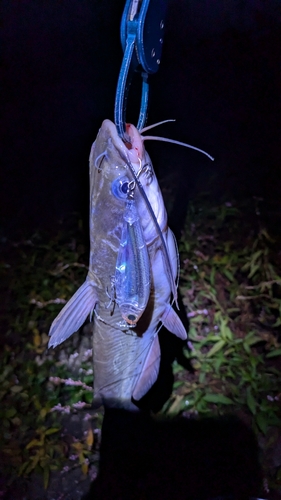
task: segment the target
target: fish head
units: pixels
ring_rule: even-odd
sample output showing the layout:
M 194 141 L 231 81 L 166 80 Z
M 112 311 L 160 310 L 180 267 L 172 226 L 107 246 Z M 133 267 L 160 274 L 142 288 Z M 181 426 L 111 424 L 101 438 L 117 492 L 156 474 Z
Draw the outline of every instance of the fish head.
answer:
M 126 199 L 126 184 L 134 181 L 133 175 L 128 165 L 130 163 L 142 186 L 157 220 L 159 226 L 162 232 L 167 227 L 167 216 L 160 188 L 149 156 L 144 146 L 142 137 L 138 130 L 131 124 L 126 124 L 126 132 L 131 141 L 125 144 L 118 135 L 115 124 L 108 120 L 104 120 L 95 142 L 92 148 L 90 158 L 90 222 L 97 217 L 101 218 L 101 224 L 106 228 L 110 228 L 113 232 L 113 226 L 117 227 L 117 233 L 120 233 Z M 138 212 L 142 225 L 146 242 L 148 244 L 155 239 L 155 225 L 153 221 L 141 194 L 136 185 L 135 194 L 135 199 Z

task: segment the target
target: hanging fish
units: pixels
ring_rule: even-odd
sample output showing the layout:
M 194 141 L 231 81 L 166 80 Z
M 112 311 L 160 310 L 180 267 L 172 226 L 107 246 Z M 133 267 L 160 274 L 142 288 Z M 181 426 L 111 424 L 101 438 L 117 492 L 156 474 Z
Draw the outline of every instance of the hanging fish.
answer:
M 171 305 L 177 298 L 178 253 L 174 237 L 167 225 L 167 216 L 160 188 L 149 157 L 143 145 L 144 138 L 133 125 L 127 125 L 126 133 L 131 142 L 125 144 L 118 135 L 115 125 L 110 120 L 105 120 L 92 147 L 90 158 L 90 254 L 89 269 L 86 280 L 64 307 L 51 325 L 49 346 L 57 346 L 80 328 L 89 314 L 93 313 L 94 322 L 93 332 L 94 398 L 107 405 L 135 408 L 132 399 L 139 400 L 147 392 L 157 379 L 160 360 L 158 333 L 162 325 L 181 339 L 187 339 L 185 328 Z

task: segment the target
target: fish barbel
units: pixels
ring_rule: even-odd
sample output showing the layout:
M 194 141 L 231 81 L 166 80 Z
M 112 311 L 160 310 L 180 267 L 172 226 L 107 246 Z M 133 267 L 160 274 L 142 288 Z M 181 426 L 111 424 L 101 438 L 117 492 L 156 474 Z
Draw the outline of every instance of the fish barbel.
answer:
M 94 400 L 99 400 L 105 405 L 129 408 L 135 407 L 132 401 L 141 399 L 155 382 L 159 373 L 160 353 L 158 333 L 162 325 L 182 339 L 188 338 L 185 329 L 171 303 L 176 297 L 178 266 L 178 254 L 174 236 L 167 224 L 167 215 L 159 185 L 148 154 L 143 145 L 144 139 L 133 125 L 127 125 L 126 130 L 131 142 L 126 145 L 119 137 L 115 126 L 110 120 L 104 120 L 92 148 L 90 156 L 90 250 L 89 269 L 86 280 L 64 307 L 51 325 L 49 346 L 57 346 L 80 328 L 89 314 L 93 313 L 93 354 L 94 376 Z

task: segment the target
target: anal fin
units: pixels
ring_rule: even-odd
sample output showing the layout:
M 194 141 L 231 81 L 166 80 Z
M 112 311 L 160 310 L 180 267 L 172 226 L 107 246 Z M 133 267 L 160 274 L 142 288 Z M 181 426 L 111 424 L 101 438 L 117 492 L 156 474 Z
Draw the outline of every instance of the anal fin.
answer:
M 163 324 L 170 332 L 174 334 L 178 337 L 183 340 L 187 340 L 187 334 L 185 329 L 179 317 L 170 304 L 168 304 L 161 318 L 161 320 Z
M 67 303 L 60 312 L 53 322 L 51 326 L 49 334 L 50 336 L 48 347 L 55 347 L 64 341 L 80 328 L 86 319 L 88 315 L 94 308 L 98 299 L 94 283 L 87 279 Z

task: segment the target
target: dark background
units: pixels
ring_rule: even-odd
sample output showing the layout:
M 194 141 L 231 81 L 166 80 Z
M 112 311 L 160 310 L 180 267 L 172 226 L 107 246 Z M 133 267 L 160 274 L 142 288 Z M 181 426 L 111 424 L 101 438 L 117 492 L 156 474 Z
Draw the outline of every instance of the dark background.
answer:
M 200 154 L 172 145 L 148 142 L 147 146 L 159 178 L 171 179 L 171 189 L 176 198 L 172 216 L 176 221 L 177 213 L 185 211 L 187 201 L 204 189 L 215 199 L 224 194 L 230 197 L 248 198 L 254 195 L 269 200 L 268 211 L 281 217 L 280 149 L 281 37 L 280 33 L 281 15 L 279 0 L 223 1 L 169 0 L 163 51 L 159 73 L 151 77 L 151 96 L 148 124 L 168 118 L 176 118 L 176 123 L 157 128 L 154 133 L 186 142 L 207 150 L 217 161 L 212 162 Z M 88 212 L 88 159 L 90 147 L 104 118 L 113 119 L 115 92 L 122 56 L 119 34 L 119 26 L 125 0 L 2 0 L 1 22 L 2 52 L 1 77 L 3 90 L 1 121 L 1 143 L 2 148 L 0 208 L 5 233 L 51 227 L 63 216 L 72 211 Z M 128 121 L 136 122 L 139 104 L 133 96 L 127 115 Z

